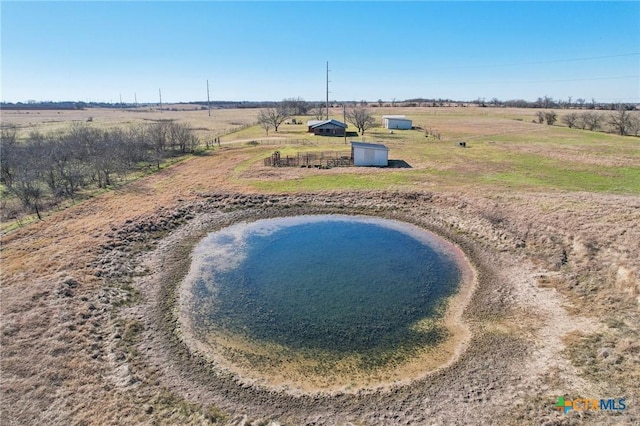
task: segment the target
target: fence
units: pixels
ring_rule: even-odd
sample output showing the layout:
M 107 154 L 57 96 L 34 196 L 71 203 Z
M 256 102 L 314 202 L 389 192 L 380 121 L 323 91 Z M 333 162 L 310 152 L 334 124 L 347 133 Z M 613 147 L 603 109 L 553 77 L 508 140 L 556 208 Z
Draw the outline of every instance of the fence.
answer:
M 282 156 L 279 151 L 275 151 L 271 156 L 264 159 L 264 166 L 281 167 L 316 167 L 320 168 L 343 167 L 353 166 L 353 162 L 351 156 L 351 152 L 347 151 L 306 152 L 300 153 L 290 156 Z

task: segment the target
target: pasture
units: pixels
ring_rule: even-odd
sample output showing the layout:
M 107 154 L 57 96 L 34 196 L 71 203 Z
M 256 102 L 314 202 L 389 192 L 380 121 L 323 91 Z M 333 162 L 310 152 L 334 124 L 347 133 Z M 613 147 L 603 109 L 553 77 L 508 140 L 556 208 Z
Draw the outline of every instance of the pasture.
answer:
M 552 407 L 558 396 L 640 398 L 640 325 L 637 314 L 640 301 L 640 138 L 534 123 L 536 110 L 501 108 L 371 108 L 378 122 L 382 114 L 405 114 L 418 129 L 392 131 L 377 126 L 355 138 L 311 136 L 303 124 L 283 124 L 277 133 L 255 125 L 257 109 L 203 110 L 165 110 L 2 111 L 2 124 L 16 124 L 20 140 L 32 131 L 57 132 L 76 122 L 104 129 L 170 120 L 189 124 L 203 142 L 219 137 L 222 143 L 124 184 L 96 192 L 76 204 L 45 212 L 42 220 L 11 227 L 3 236 L 1 256 L 1 367 L 2 413 L 20 423 L 83 423 L 240 424 L 245 416 L 251 422 L 298 424 L 306 422 L 372 424 L 400 418 L 406 422 L 539 423 L 568 421 Z M 205 231 L 238 221 L 293 213 L 345 213 L 376 215 L 432 227 L 463 248 L 482 276 L 463 316 L 473 334 L 467 350 L 439 373 L 393 389 L 311 396 L 277 392 L 213 375 L 197 356 L 183 352 L 172 318 L 175 287 L 184 273 L 191 249 Z M 282 168 L 265 166 L 262 160 L 277 150 L 284 154 L 348 150 L 350 140 L 383 143 L 390 149 L 388 158 L 407 162 L 407 168 Z M 623 414 L 581 413 L 584 422 L 633 424 L 640 419 L 640 410 L 634 402 Z M 332 108 L 331 117 L 341 120 L 342 108 Z M 440 134 L 440 139 L 424 135 L 429 129 Z

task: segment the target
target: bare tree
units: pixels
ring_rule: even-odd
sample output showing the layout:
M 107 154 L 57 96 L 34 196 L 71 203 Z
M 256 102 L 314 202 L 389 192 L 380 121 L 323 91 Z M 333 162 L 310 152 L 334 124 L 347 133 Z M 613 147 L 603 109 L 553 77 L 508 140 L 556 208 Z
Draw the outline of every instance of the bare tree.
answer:
M 258 116 L 258 122 L 265 131 L 267 136 L 268 136 L 269 131 L 271 128 L 271 122 L 268 118 L 267 114 L 262 111 L 261 110 Z
M 17 127 L 14 125 L 10 125 L 4 126 L 4 124 L 0 130 L 0 182 L 6 185 L 11 185 L 13 179 L 15 162 L 15 158 L 18 154 L 17 139 Z
M 168 147 L 169 139 L 168 121 L 158 121 L 149 126 L 147 133 L 147 135 L 151 149 L 150 160 L 155 163 L 157 168 L 160 169 L 161 162 L 166 156 L 166 152 Z
M 311 115 L 317 120 L 323 120 L 325 115 L 325 109 L 322 105 L 318 105 L 311 110 Z
M 591 131 L 595 131 L 600 129 L 604 118 L 602 114 L 594 111 L 590 111 L 588 112 L 584 112 L 580 117 L 580 125 L 582 129 L 587 129 Z
M 572 128 L 576 126 L 579 120 L 579 115 L 574 112 L 564 115 L 561 120 L 567 127 Z
M 375 123 L 375 120 L 372 114 L 367 108 L 359 106 L 354 105 L 346 111 L 346 119 L 357 128 L 359 132 L 363 135 L 367 129 L 372 127 Z
M 13 176 L 11 185 L 7 186 L 8 191 L 19 199 L 24 207 L 32 211 L 37 215 L 38 219 L 42 219 L 40 211 L 41 209 L 41 202 L 44 195 L 44 190 L 41 178 L 40 161 L 40 153 L 35 145 L 28 145 L 21 148 L 19 156 L 15 158 L 15 172 Z
M 270 127 L 274 128 L 277 133 L 278 127 L 291 115 L 289 109 L 285 104 L 281 103 L 275 107 L 268 108 L 261 110 L 258 116 L 258 123 L 262 125 L 268 133 L 268 129 L 266 129 L 264 123 L 268 123 Z
M 634 136 L 639 136 L 640 132 L 640 116 L 637 112 L 636 114 L 631 114 L 630 120 L 629 133 L 633 133 Z
M 290 115 L 305 115 L 309 112 L 310 105 L 303 99 L 299 97 L 297 98 L 289 98 L 283 99 L 281 105 L 290 112 Z
M 609 118 L 609 123 L 612 127 L 615 132 L 620 135 L 626 135 L 628 131 L 631 126 L 631 116 L 625 105 L 620 104 L 616 106 L 616 111 L 611 114 Z
M 169 133 L 172 146 L 178 150 L 182 154 L 189 152 L 193 152 L 199 144 L 199 141 L 197 137 L 187 123 L 178 123 L 172 122 L 169 126 Z
M 547 125 L 553 125 L 557 120 L 557 113 L 556 115 L 555 111 L 549 111 L 544 113 L 545 119 L 547 123 Z

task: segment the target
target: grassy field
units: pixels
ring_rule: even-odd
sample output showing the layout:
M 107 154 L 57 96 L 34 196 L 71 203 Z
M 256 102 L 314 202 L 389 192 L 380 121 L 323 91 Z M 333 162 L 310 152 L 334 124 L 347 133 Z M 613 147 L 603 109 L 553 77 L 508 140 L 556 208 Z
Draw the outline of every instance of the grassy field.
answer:
M 355 189 L 411 188 L 428 187 L 499 187 L 503 189 L 549 189 L 639 194 L 640 190 L 640 147 L 638 139 L 563 127 L 535 124 L 523 117 L 534 117 L 534 111 L 502 109 L 448 108 L 414 108 L 401 111 L 393 110 L 373 111 L 383 113 L 404 113 L 423 129 L 436 129 L 441 136 L 440 140 L 425 137 L 424 130 L 395 130 L 392 135 L 387 129 L 376 127 L 367 131 L 364 136 L 347 138 L 347 142 L 359 140 L 386 144 L 390 149 L 389 158 L 406 161 L 412 168 L 387 170 L 375 169 L 339 169 L 324 171 L 265 170 L 260 164 L 260 155 L 267 157 L 275 149 L 264 147 L 251 164 L 244 163 L 235 168 L 234 179 L 257 190 L 281 191 Z M 289 146 L 276 148 L 284 155 L 294 155 L 299 152 L 316 151 L 349 150 L 343 138 L 329 138 L 311 135 L 305 132 L 304 126 L 283 124 L 278 134 L 271 132 L 269 136 L 308 141 L 314 146 Z M 232 135 L 230 140 L 261 140 L 261 129 L 255 126 Z M 467 148 L 458 147 L 458 141 L 466 141 Z
M 118 126 L 140 125 L 162 120 L 174 120 L 181 123 L 185 122 L 189 124 L 203 140 L 211 139 L 248 125 L 254 124 L 258 113 L 257 109 L 228 110 L 230 109 L 213 110 L 210 117 L 208 111 L 188 105 L 165 105 L 162 112 L 155 108 L 123 109 L 109 109 L 95 108 L 84 110 L 33 110 L 29 111 L 21 110 L 2 110 L 2 125 L 12 124 L 16 125 L 19 131 L 19 136 L 24 138 L 32 131 L 44 133 L 66 130 L 72 123 L 84 123 L 101 128 L 110 128 Z
M 222 135 L 222 144 L 64 208 L 46 213 L 42 221 L 24 222 L 3 235 L 0 256 L 0 381 L 2 418 L 9 424 L 201 424 L 206 423 L 241 424 L 244 414 L 256 424 L 273 420 L 283 423 L 377 424 L 388 414 L 412 423 L 539 424 L 571 423 L 634 424 L 640 421 L 640 411 L 635 403 L 618 416 L 562 417 L 551 407 L 558 396 L 640 398 L 640 342 L 637 310 L 640 302 L 640 139 L 532 123 L 536 110 L 496 108 L 453 107 L 449 108 L 371 108 L 378 120 L 382 114 L 406 114 L 417 126 L 439 133 L 442 138 L 425 137 L 424 130 L 389 131 L 378 126 L 353 139 L 386 144 L 390 159 L 406 161 L 408 168 L 276 168 L 264 166 L 263 159 L 277 150 L 286 156 L 309 151 L 349 151 L 344 139 L 309 135 L 303 125 L 283 124 L 278 133 L 255 126 L 257 110 L 182 111 L 2 111 L 2 124 L 16 124 L 22 138 L 32 131 L 56 131 L 78 122 L 104 127 L 143 124 L 166 118 L 189 123 L 204 141 Z M 216 226 L 253 218 L 267 210 L 269 215 L 315 210 L 383 215 L 437 227 L 467 243 L 473 256 L 494 269 L 490 279 L 480 282 L 465 317 L 471 318 L 472 344 L 457 363 L 433 378 L 389 393 L 305 399 L 217 381 L 194 366 L 198 361 L 184 355 L 174 341 L 164 341 L 164 329 L 174 307 L 153 273 L 170 269 L 171 260 L 188 261 L 191 246 L 206 229 L 199 220 L 205 216 L 217 218 Z M 331 115 L 341 120 L 342 109 L 334 109 Z

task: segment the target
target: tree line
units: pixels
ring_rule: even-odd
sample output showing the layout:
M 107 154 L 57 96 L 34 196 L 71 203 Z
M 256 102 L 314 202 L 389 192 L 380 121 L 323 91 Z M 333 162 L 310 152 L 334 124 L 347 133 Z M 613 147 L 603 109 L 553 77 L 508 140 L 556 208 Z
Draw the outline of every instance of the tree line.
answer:
M 635 113 L 620 105 L 616 110 L 607 113 L 598 111 L 570 112 L 561 117 L 561 122 L 570 128 L 579 128 L 584 130 L 597 131 L 601 130 L 606 131 L 620 135 L 629 135 L 640 136 L 640 113 Z M 546 122 L 549 125 L 553 125 L 557 120 L 557 115 L 555 111 L 538 111 L 536 114 L 537 122 L 541 124 Z
M 324 106 L 321 104 L 313 104 L 306 102 L 300 98 L 288 98 L 270 107 L 261 109 L 258 115 L 257 120 L 258 124 L 263 128 L 268 136 L 271 127 L 278 133 L 279 126 L 292 116 L 297 115 L 310 115 L 319 120 L 326 118 Z M 345 110 L 345 117 L 346 121 L 354 125 L 362 135 L 375 124 L 375 120 L 371 111 L 361 104 L 352 101 L 348 107 L 344 104 Z
M 43 203 L 48 200 L 54 203 L 66 199 L 74 199 L 80 191 L 89 188 L 104 188 L 112 185 L 132 171 L 142 168 L 159 168 L 165 159 L 193 152 L 199 144 L 199 140 L 189 125 L 166 120 L 143 126 L 124 128 L 99 129 L 86 124 L 77 124 L 65 131 L 44 134 L 32 131 L 23 142 L 18 140 L 16 126 L 6 126 L 1 129 L 2 151 L 0 158 L 0 178 L 5 194 L 17 198 L 25 209 L 36 214 L 40 219 Z

